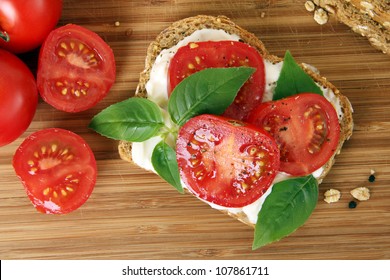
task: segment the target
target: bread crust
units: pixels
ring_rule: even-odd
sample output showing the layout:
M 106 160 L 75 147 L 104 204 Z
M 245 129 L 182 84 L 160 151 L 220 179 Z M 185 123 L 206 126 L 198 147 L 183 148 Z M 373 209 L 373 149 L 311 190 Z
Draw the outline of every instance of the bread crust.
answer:
M 335 16 L 337 20 L 347 25 L 355 32 L 360 34 L 368 39 L 372 46 L 386 54 L 390 55 L 390 14 L 389 12 L 390 4 L 380 0 L 350 0 L 346 1 L 340 0 L 318 0 L 318 5 Z
M 273 63 L 281 62 L 282 59 L 269 53 L 260 39 L 257 38 L 254 34 L 249 32 L 237 25 L 227 17 L 221 16 L 216 17 L 204 15 L 199 15 L 192 17 L 186 18 L 173 23 L 159 34 L 156 39 L 148 46 L 145 64 L 145 69 L 140 74 L 140 78 L 135 95 L 138 97 L 147 97 L 146 84 L 149 79 L 151 70 L 157 57 L 162 50 L 170 48 L 175 45 L 181 40 L 190 35 L 197 30 L 206 28 L 221 29 L 231 34 L 235 34 L 239 36 L 241 41 L 248 44 L 257 49 L 263 58 Z M 341 131 L 340 136 L 340 140 L 337 149 L 333 155 L 325 165 L 322 174 L 318 177 L 318 182 L 321 183 L 323 179 L 329 172 L 335 161 L 335 157 L 341 150 L 343 144 L 352 134 L 353 129 L 352 108 L 348 98 L 341 94 L 339 90 L 324 77 L 315 72 L 304 64 L 299 64 L 314 80 L 326 88 L 330 88 L 340 101 L 343 112 L 343 116 L 340 122 Z M 132 162 L 131 154 L 132 144 L 125 141 L 120 141 L 118 148 L 121 159 Z M 243 213 L 233 214 L 226 211 L 221 211 L 252 227 L 256 226 L 248 220 L 247 216 Z

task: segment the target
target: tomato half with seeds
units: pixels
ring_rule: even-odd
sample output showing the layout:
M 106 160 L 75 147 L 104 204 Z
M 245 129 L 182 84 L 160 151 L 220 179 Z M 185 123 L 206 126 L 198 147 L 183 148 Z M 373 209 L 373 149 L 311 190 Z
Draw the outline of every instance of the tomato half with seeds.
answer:
M 279 150 L 273 138 L 263 130 L 251 125 L 224 117 L 205 114 L 192 118 L 180 129 L 177 142 L 177 157 L 181 178 L 190 191 L 200 198 L 218 205 L 228 207 L 242 207 L 254 202 L 264 194 L 271 184 L 279 168 Z
M 40 51 L 38 64 L 37 83 L 40 94 L 45 101 L 57 109 L 68 112 L 78 112 L 86 110 L 94 106 L 107 95 L 115 80 L 116 68 L 114 55 L 112 50 L 105 41 L 94 32 L 78 25 L 68 24 L 52 31 L 43 44 Z
M 332 104 L 324 97 L 318 94 L 310 93 L 303 93 L 297 95 L 276 101 L 264 103 L 257 107 L 247 121 L 270 132 L 274 137 L 280 148 L 281 157 L 280 170 L 292 175 L 301 176 L 309 174 L 315 171 L 324 165 L 334 153 L 338 145 L 340 134 L 340 127 L 337 114 Z
M 227 117 L 235 118 L 244 121 L 250 111 L 262 102 L 265 86 L 265 72 L 263 59 L 257 50 L 249 45 L 238 41 L 207 41 L 205 42 L 194 42 L 180 48 L 178 50 L 170 62 L 168 72 L 168 90 L 169 94 L 183 79 L 196 72 L 207 68 L 211 68 L 222 67 L 220 68 L 246 66 L 257 68 L 255 72 L 241 88 L 234 101 L 227 109 L 223 115 Z
M 35 208 L 42 213 L 53 214 L 66 214 L 78 208 L 85 203 L 90 196 L 95 186 L 97 175 L 97 170 L 96 161 L 92 152 L 86 141 L 78 135 L 70 131 L 56 128 L 50 128 L 35 132 L 25 139 L 16 152 L 13 159 L 13 166 L 17 175 L 21 180 L 24 186 L 28 196 Z

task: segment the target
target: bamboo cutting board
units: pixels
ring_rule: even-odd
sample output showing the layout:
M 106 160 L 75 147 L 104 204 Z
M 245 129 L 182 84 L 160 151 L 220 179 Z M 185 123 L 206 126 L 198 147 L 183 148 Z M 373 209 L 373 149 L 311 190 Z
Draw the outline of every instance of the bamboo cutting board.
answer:
M 220 1 L 198 0 L 119 0 L 113 1 L 93 0 L 65 0 L 63 14 L 59 24 L 73 23 L 85 26 L 99 34 L 114 50 L 117 66 L 117 80 L 110 94 L 94 108 L 82 113 L 70 114 L 55 110 L 40 100 L 35 118 L 27 131 L 15 142 L 0 149 L 0 259 L 390 259 L 390 58 L 371 47 L 366 39 L 354 33 L 347 27 L 331 18 L 327 24 L 321 26 L 314 22 L 313 15 L 304 9 L 304 1 L 292 0 L 224 0 Z M 271 53 L 282 56 L 288 48 L 298 61 L 314 65 L 349 98 L 354 108 L 355 127 L 353 136 L 345 145 L 333 169 L 320 187 L 320 195 L 317 207 L 305 225 L 286 238 L 256 251 L 251 250 L 253 229 L 211 208 L 189 195 L 181 195 L 156 175 L 146 172 L 119 159 L 116 142 L 100 136 L 87 128 L 92 117 L 110 104 L 126 99 L 134 94 L 139 75 L 143 68 L 147 46 L 161 30 L 176 20 L 198 14 L 225 15 L 261 38 Z M 58 127 L 68 129 L 82 136 L 90 145 L 96 156 L 99 174 L 95 189 L 91 197 L 79 210 L 64 216 L 41 215 L 31 205 L 11 165 L 12 156 L 24 138 L 32 132 L 49 127 Z M 358 203 L 356 209 L 349 209 L 350 190 L 361 186 L 369 186 L 372 196 L 370 200 Z M 342 191 L 342 199 L 333 205 L 323 202 L 323 193 L 330 188 L 336 188 Z M 376 170 L 376 181 L 372 184 L 367 181 L 371 169 Z M 35 62 L 33 54 L 25 56 L 34 70 Z

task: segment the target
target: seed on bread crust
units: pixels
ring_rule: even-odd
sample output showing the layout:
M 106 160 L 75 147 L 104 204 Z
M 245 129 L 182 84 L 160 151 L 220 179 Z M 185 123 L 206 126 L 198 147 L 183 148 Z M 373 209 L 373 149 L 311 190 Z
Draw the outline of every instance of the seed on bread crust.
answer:
M 314 11 L 316 6 L 315 5 L 312 1 L 306 1 L 305 3 L 305 7 L 307 11 L 312 12 Z
M 322 25 L 327 23 L 328 21 L 328 14 L 324 9 L 320 8 L 319 8 L 315 10 L 314 15 L 314 19 L 318 24 Z

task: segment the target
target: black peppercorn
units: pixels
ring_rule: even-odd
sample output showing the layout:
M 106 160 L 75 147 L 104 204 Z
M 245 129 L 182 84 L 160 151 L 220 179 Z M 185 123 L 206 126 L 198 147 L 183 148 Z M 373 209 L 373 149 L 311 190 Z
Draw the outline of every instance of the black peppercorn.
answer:
M 369 176 L 368 181 L 370 182 L 374 182 L 375 181 L 375 177 L 373 174 Z
M 357 204 L 356 201 L 350 201 L 349 204 L 349 208 L 352 209 L 356 208 Z

